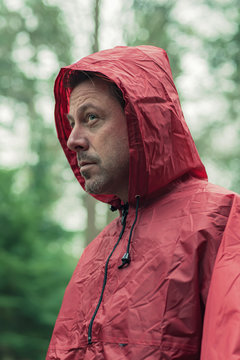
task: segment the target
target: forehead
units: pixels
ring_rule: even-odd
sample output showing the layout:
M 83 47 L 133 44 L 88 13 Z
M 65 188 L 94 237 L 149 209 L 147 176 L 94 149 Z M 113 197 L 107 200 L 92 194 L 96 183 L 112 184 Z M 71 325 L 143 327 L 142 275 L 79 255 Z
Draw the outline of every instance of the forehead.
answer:
M 70 108 L 77 106 L 81 104 L 90 99 L 94 101 L 101 101 L 99 102 L 105 101 L 108 99 L 113 99 L 113 96 L 111 95 L 109 86 L 107 82 L 101 79 L 97 78 L 93 78 L 93 79 L 86 80 L 77 85 L 72 91 L 70 97 Z

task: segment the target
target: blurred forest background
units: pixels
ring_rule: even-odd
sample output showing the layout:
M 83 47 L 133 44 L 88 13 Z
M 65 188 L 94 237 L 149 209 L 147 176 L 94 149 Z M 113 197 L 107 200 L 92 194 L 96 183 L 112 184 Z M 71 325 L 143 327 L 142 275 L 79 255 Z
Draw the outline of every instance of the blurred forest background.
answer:
M 96 203 L 90 196 L 85 195 L 76 181 L 69 167 L 55 135 L 53 113 L 54 109 L 53 84 L 60 67 L 73 62 L 92 52 L 118 45 L 150 44 L 162 47 L 168 52 L 175 82 L 179 92 L 184 114 L 212 182 L 240 192 L 240 67 L 240 11 L 239 0 L 126 0 L 77 0 L 68 2 L 63 0 L 0 0 L 0 73 L 0 226 L 1 230 L 0 243 L 0 359 L 5 360 L 44 360 L 56 316 L 59 310 L 64 290 L 84 247 L 112 218 L 106 205 Z

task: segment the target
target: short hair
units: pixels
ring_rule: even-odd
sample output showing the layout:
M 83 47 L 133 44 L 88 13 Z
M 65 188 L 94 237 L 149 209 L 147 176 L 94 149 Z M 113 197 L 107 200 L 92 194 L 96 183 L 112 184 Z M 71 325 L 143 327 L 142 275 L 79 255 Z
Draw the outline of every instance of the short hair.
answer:
M 124 111 L 125 105 L 125 101 L 122 92 L 116 84 L 110 79 L 106 76 L 100 73 L 96 72 L 77 70 L 71 70 L 67 72 L 66 72 L 63 80 L 63 84 L 65 88 L 69 88 L 72 90 L 81 83 L 85 81 L 95 79 L 97 78 L 105 81 L 107 84 L 109 88 L 111 94 L 117 99 L 121 106 Z

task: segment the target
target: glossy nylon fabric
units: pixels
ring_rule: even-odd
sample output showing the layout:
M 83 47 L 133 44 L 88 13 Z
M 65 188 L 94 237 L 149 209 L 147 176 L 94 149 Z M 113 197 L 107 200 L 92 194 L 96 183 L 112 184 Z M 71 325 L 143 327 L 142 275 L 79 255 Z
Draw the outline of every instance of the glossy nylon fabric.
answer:
M 231 358 L 227 341 L 220 340 L 227 336 L 224 326 L 219 327 L 224 310 L 222 306 L 227 293 L 236 314 L 238 309 L 235 290 L 239 288 L 239 275 L 238 256 L 225 256 L 225 249 L 239 249 L 239 196 L 207 182 L 207 177 L 182 113 L 176 89 L 173 82 L 167 56 L 164 50 L 150 46 L 134 47 L 118 47 L 91 55 L 68 67 L 61 69 L 55 84 L 56 107 L 55 112 L 56 124 L 59 140 L 76 177 L 84 189 L 84 181 L 80 174 L 75 154 L 67 148 L 66 143 L 71 130 L 65 116 L 68 111 L 70 91 L 63 87 L 63 78 L 66 71 L 79 70 L 100 72 L 115 82 L 122 91 L 126 104 L 125 110 L 128 128 L 130 157 L 129 200 L 130 207 L 124 234 L 109 263 L 107 283 L 101 304 L 93 324 L 91 345 L 87 343 L 88 327 L 101 293 L 106 260 L 112 250 L 122 228 L 120 218 L 116 219 L 101 232 L 84 251 L 67 288 L 48 351 L 47 360 L 100 359 L 171 359 L 200 360 L 203 323 L 204 318 L 203 351 L 202 360 L 221 359 L 215 346 L 221 348 L 222 359 L 239 359 L 240 353 L 236 335 L 232 341 L 231 352 L 238 355 Z M 126 250 L 130 229 L 135 217 L 135 195 L 140 195 L 139 215 L 133 234 L 130 251 L 132 260 L 129 267 L 119 270 L 121 259 Z M 113 195 L 96 195 L 99 200 L 119 207 L 120 201 Z M 230 273 L 233 286 L 229 287 L 227 276 L 221 285 L 221 280 L 226 267 Z M 231 313 L 229 308 L 226 320 L 232 330 Z M 224 289 L 219 294 L 215 292 L 222 284 Z M 219 248 L 219 252 L 215 269 L 214 262 Z M 204 315 L 210 285 L 207 309 Z M 214 280 L 210 286 L 212 271 Z

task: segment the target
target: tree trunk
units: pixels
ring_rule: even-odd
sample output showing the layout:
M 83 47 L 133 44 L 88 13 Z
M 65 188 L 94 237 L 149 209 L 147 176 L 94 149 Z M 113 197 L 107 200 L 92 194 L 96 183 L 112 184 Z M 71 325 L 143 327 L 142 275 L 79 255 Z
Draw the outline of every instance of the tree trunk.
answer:
M 95 5 L 94 6 L 94 23 L 95 25 L 93 37 L 92 52 L 98 52 L 99 50 L 99 22 L 100 8 L 100 4 L 101 0 L 94 0 Z

